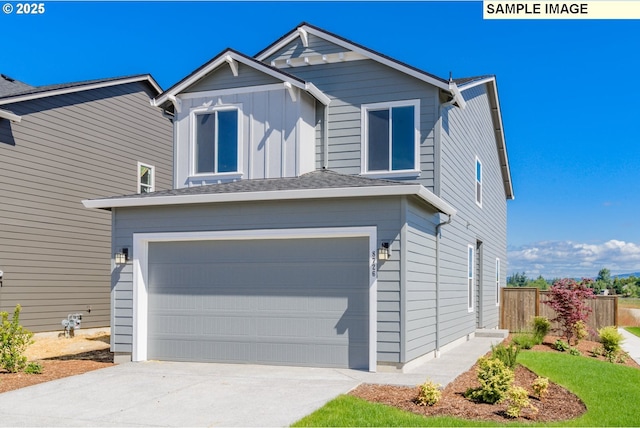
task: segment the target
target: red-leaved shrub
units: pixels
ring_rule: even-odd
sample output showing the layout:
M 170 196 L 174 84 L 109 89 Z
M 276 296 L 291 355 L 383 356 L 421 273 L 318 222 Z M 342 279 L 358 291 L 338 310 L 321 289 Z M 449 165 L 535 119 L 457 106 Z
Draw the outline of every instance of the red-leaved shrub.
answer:
M 559 330 L 570 344 L 572 338 L 577 337 L 576 325 L 580 320 L 586 325 L 590 313 L 592 309 L 586 305 L 586 300 L 595 298 L 593 291 L 589 286 L 593 281 L 589 279 L 582 279 L 579 283 L 573 279 L 564 278 L 556 281 L 550 289 L 547 300 L 543 302 L 551 307 L 555 311 L 557 316 L 550 321 L 557 322 L 560 326 Z

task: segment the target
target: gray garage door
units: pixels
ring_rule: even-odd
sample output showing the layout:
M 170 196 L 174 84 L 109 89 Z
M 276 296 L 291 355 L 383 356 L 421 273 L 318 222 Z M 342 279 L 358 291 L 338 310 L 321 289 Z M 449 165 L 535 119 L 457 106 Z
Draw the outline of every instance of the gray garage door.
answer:
M 204 241 L 153 243 L 149 245 L 149 296 L 148 359 L 181 361 L 227 362 L 360 368 L 368 369 L 368 240 L 361 238 L 320 239 Z

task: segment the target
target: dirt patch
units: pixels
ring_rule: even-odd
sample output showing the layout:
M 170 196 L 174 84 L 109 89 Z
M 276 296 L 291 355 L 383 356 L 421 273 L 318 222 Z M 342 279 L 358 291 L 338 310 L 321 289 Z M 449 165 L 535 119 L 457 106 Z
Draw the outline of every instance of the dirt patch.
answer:
M 361 385 L 349 394 L 369 401 L 393 406 L 406 411 L 426 416 L 450 416 L 473 420 L 482 420 L 502 422 L 513 420 L 506 415 L 506 403 L 493 405 L 472 402 L 462 395 L 470 388 L 475 388 L 479 386 L 476 373 L 477 365 L 474 365 L 470 370 L 462 374 L 444 388 L 441 400 L 434 406 L 418 406 L 414 401 L 418 393 L 418 388 L 383 385 Z M 549 393 L 544 400 L 540 400 L 532 394 L 531 385 L 538 375 L 519 365 L 515 371 L 514 385 L 524 387 L 529 393 L 529 401 L 538 409 L 537 413 L 527 408 L 518 420 L 524 421 L 552 422 L 572 419 L 581 416 L 586 410 L 585 405 L 577 396 L 563 388 L 551 382 L 549 384 Z M 598 342 L 583 341 L 577 347 L 583 355 L 590 357 L 592 350 L 600 345 Z M 551 345 L 557 338 L 549 335 L 543 344 L 536 346 L 534 350 L 542 352 L 558 352 Z M 625 364 L 640 369 L 640 365 L 629 358 Z
M 29 361 L 39 362 L 43 367 L 43 374 L 10 373 L 0 370 L 0 393 L 83 373 L 113 365 L 113 354 L 109 350 L 109 342 L 110 338 L 108 330 L 98 330 L 96 331 L 83 331 L 72 338 L 66 338 L 62 335 L 47 333 L 34 336 L 34 342 L 25 353 Z

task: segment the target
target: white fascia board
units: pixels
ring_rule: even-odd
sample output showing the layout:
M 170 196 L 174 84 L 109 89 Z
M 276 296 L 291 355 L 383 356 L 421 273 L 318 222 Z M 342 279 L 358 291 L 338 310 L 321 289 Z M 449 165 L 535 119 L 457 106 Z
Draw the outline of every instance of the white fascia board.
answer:
M 456 102 L 457 106 L 463 110 L 466 108 L 466 102 L 459 89 L 455 83 L 450 81 L 449 86 L 449 90 L 453 95 L 454 101 Z
M 449 85 L 424 73 L 418 71 L 376 54 L 368 50 L 364 49 L 338 38 L 332 36 L 328 34 L 305 25 L 298 28 L 305 30 L 308 33 L 316 36 L 347 49 L 358 53 L 378 62 L 435 86 L 444 90 L 449 91 Z M 267 51 L 255 59 L 262 61 L 295 39 L 298 35 L 297 30 Z
M 462 92 L 464 91 L 480 85 L 495 81 L 495 77 L 489 76 L 484 78 L 459 85 L 458 86 L 459 91 Z
M 314 85 L 313 83 L 306 83 L 305 86 L 305 90 L 308 92 L 324 105 L 327 106 L 331 103 L 331 99 Z
M 97 83 L 90 84 L 58 89 L 54 89 L 41 92 L 16 96 L 0 100 L 0 105 L 9 104 L 49 97 L 103 88 L 137 82 L 146 81 L 156 90 L 158 94 L 163 92 L 160 87 L 150 74 L 149 75 L 141 76 L 120 79 Z
M 302 189 L 278 191 L 254 192 L 220 193 L 189 195 L 173 195 L 153 197 L 97 199 L 81 201 L 86 208 L 97 208 L 101 209 L 169 205 L 209 203 L 237 202 L 309 199 L 370 197 L 414 195 L 419 197 L 439 211 L 449 215 L 455 215 L 456 210 L 420 184 L 402 185 L 317 189 Z
M 515 199 L 507 151 L 506 146 L 506 141 L 504 133 L 504 128 L 501 114 L 501 110 L 498 97 L 496 80 L 494 78 L 487 82 L 490 89 L 489 95 L 496 107 L 494 107 L 498 120 L 495 131 L 498 146 L 499 156 L 503 158 L 504 165 L 501 165 L 505 172 L 505 177 L 503 177 L 506 187 L 507 197 L 512 200 Z
M 231 51 L 227 51 L 219 56 L 217 60 L 213 62 L 196 74 L 195 74 L 170 91 L 165 93 L 158 98 L 154 99 L 153 104 L 158 106 L 176 96 L 185 89 L 193 84 L 224 63 L 228 62 L 231 59 L 257 70 L 298 88 L 307 91 L 321 102 L 327 106 L 330 101 L 330 99 L 313 85 L 286 75 L 263 64 L 255 61 L 251 61 L 246 58 Z
M 16 123 L 20 123 L 22 119 L 22 117 L 6 110 L 1 110 L 0 108 L 0 118 L 8 119 L 9 120 Z

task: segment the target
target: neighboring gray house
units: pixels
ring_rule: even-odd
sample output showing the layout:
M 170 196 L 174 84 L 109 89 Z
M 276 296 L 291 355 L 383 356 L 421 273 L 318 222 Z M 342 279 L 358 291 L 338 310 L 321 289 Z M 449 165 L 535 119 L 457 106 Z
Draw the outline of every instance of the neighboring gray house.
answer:
M 252 58 L 229 48 L 154 99 L 156 105 L 174 117 L 174 190 L 84 201 L 86 207 L 113 210 L 113 253 L 130 252 L 132 260 L 115 264 L 112 282 L 112 346 L 117 361 L 150 359 L 344 367 L 372 370 L 407 367 L 438 355 L 441 350 L 468 339 L 477 329 L 498 327 L 499 291 L 506 278 L 506 203 L 513 195 L 495 78 L 491 76 L 449 81 L 429 74 L 323 30 L 303 23 Z
M 0 75 L 0 267 L 4 274 L 0 291 L 0 310 L 12 313 L 16 304 L 22 304 L 21 324 L 33 331 L 62 330 L 61 320 L 71 313 L 82 313 L 84 327 L 109 327 L 111 267 L 109 261 L 111 250 L 111 213 L 104 211 L 86 210 L 81 203 L 83 199 L 101 196 L 171 188 L 173 162 L 171 121 L 149 102 L 162 91 L 150 75 L 145 75 L 36 87 Z

